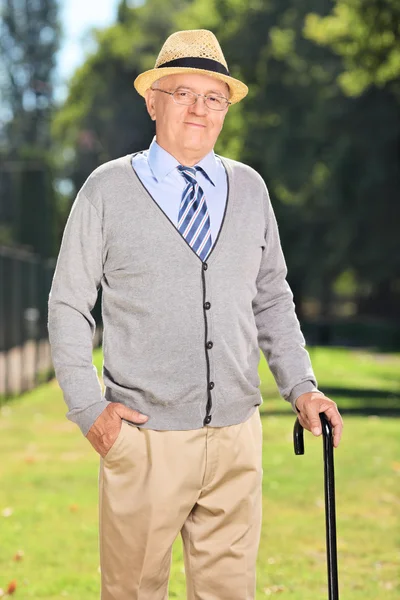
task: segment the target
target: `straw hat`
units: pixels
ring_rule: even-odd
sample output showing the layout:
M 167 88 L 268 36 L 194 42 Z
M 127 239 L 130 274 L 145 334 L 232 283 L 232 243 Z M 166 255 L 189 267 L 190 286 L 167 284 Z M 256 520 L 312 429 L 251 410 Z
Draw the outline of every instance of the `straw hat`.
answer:
M 200 29 L 177 31 L 169 36 L 162 47 L 155 63 L 155 67 L 138 75 L 134 82 L 134 87 L 143 98 L 147 89 L 158 79 L 171 74 L 184 73 L 201 73 L 211 76 L 227 83 L 230 89 L 230 102 L 233 104 L 238 102 L 248 94 L 248 87 L 240 81 L 230 76 L 227 64 L 216 36 L 209 30 Z

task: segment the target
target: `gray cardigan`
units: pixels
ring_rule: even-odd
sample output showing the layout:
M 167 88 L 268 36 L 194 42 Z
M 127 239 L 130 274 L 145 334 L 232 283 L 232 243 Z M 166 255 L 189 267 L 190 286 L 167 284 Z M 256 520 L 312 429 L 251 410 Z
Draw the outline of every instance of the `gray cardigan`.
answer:
M 202 262 L 148 192 L 131 166 L 131 154 L 104 164 L 91 173 L 77 195 L 66 223 L 48 301 L 48 330 L 55 373 L 68 407 L 67 418 L 77 423 L 84 436 L 110 401 L 120 402 L 149 416 L 141 427 L 164 430 L 194 429 L 207 425 L 219 427 L 245 422 L 262 402 L 258 368 L 261 347 L 283 398 L 293 405 L 300 394 L 318 389 L 296 313 L 292 293 L 286 279 L 287 270 L 279 239 L 278 228 L 265 183 L 259 173 L 244 163 L 220 156 L 228 176 L 228 194 L 222 226 L 206 263 Z M 95 322 L 91 314 L 101 285 L 102 293 L 104 395 L 92 359 L 92 350 Z

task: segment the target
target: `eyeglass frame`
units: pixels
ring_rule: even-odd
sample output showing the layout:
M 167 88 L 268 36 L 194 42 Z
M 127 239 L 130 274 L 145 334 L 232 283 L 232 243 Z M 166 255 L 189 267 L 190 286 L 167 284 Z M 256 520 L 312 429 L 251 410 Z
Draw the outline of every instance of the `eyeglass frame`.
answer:
M 155 88 L 149 87 L 153 91 L 159 91 L 168 94 L 172 96 L 175 103 L 184 106 L 194 106 L 197 102 L 199 96 L 203 97 L 207 100 L 209 96 L 207 95 L 199 94 L 191 90 L 186 90 L 195 96 L 196 96 L 195 102 L 191 104 L 184 104 L 176 102 L 174 95 L 180 88 L 175 89 L 174 92 L 169 92 L 165 90 L 159 88 Z M 212 108 L 205 104 L 210 110 L 214 110 L 220 112 L 228 107 L 233 103 L 227 99 L 223 96 L 219 96 L 217 93 L 213 95 L 226 100 L 227 104 L 224 108 L 220 109 Z

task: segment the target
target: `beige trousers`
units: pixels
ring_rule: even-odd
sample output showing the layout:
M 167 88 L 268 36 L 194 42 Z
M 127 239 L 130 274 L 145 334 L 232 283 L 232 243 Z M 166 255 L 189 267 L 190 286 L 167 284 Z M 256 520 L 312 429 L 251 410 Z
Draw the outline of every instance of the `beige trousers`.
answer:
M 236 425 L 216 428 L 209 426 L 194 430 L 164 431 L 141 428 L 123 421 L 119 436 L 104 459 L 100 457 L 99 482 L 99 540 L 101 576 L 101 600 L 167 600 L 169 578 L 173 544 L 178 534 L 182 535 L 187 593 L 188 600 L 254 600 L 256 583 L 256 562 L 261 530 L 262 474 L 262 427 L 259 411 L 258 406 L 247 421 Z

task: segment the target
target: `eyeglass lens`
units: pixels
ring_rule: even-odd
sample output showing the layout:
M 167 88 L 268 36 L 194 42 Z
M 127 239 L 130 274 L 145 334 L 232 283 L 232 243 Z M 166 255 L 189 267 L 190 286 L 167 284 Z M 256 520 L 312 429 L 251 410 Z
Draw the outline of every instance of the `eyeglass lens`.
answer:
M 176 91 L 173 95 L 176 102 L 180 104 L 189 105 L 194 104 L 196 100 L 197 96 L 193 92 L 187 91 Z M 227 101 L 223 98 L 213 94 L 209 94 L 205 101 L 206 105 L 211 109 L 220 110 L 224 109 L 227 105 Z

